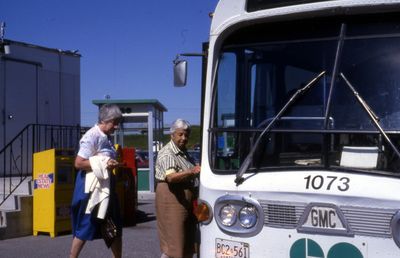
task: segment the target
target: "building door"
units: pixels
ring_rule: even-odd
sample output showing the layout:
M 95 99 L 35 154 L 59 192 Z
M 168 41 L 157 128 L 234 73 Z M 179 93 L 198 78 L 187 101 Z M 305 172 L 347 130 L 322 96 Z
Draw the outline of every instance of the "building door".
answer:
M 3 94 L 4 99 L 3 103 L 3 122 L 2 126 L 3 140 L 3 147 L 7 144 L 27 125 L 31 123 L 37 123 L 38 117 L 37 109 L 38 110 L 37 96 L 39 80 L 39 76 L 38 75 L 40 67 L 36 64 L 20 61 L 19 60 L 5 59 L 3 64 L 4 66 L 4 90 Z

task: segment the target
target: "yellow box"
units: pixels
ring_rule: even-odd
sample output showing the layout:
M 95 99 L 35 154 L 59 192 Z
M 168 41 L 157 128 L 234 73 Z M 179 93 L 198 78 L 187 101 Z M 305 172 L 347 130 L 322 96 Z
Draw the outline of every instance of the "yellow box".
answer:
M 58 233 L 63 232 L 71 231 L 71 204 L 74 186 L 75 173 L 74 166 L 74 151 L 62 149 L 51 149 L 33 154 L 33 178 L 34 182 L 33 199 L 33 235 L 37 236 L 39 232 L 44 232 L 49 233 L 51 237 L 55 237 Z

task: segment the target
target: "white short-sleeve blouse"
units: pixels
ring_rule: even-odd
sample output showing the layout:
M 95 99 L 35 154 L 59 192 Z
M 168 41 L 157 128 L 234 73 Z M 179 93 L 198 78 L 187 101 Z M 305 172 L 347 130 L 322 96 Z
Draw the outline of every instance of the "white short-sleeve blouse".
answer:
M 85 159 L 89 159 L 91 157 L 95 155 L 100 155 L 107 156 L 111 158 L 116 159 L 116 151 L 113 145 L 109 136 L 102 132 L 97 124 L 96 124 L 83 135 L 80 141 L 80 147 L 77 155 Z

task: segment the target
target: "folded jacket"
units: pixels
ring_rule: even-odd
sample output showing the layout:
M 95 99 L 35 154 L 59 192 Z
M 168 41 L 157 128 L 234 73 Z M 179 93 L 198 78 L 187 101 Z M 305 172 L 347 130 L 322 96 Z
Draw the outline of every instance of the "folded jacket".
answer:
M 99 203 L 99 207 L 97 217 L 104 220 L 108 206 L 110 191 L 110 181 L 109 172 L 107 168 L 107 163 L 110 158 L 106 156 L 93 156 L 89 158 L 92 171 L 86 171 L 85 193 L 90 193 L 90 197 L 88 203 L 85 213 L 90 214 L 95 206 Z

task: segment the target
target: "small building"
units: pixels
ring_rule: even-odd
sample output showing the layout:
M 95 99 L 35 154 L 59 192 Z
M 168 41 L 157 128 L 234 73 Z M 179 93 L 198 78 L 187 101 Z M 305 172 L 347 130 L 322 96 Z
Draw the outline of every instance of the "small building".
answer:
M 116 138 L 116 142 L 124 146 L 123 139 L 123 135 L 127 133 L 147 131 L 148 139 L 148 148 L 149 166 L 148 170 L 138 170 L 139 182 L 138 190 L 145 190 L 154 191 L 155 184 L 154 179 L 154 153 L 158 151 L 162 147 L 161 144 L 163 136 L 164 117 L 163 113 L 167 111 L 167 108 L 156 99 L 125 99 L 121 100 L 115 99 L 104 99 L 102 100 L 93 100 L 92 102 L 100 108 L 104 104 L 115 104 L 119 106 L 124 118 L 121 128 L 115 136 Z
M 39 46 L 26 43 L 3 39 L 3 22 L 0 27 L 0 186 L 0 239 L 32 234 L 32 215 L 32 191 L 34 187 L 33 174 L 33 156 L 36 152 L 55 148 L 75 150 L 81 134 L 80 121 L 80 61 L 81 55 L 74 51 L 67 51 Z M 73 172 L 72 165 L 70 170 L 64 170 L 64 172 Z M 60 177 L 51 182 L 59 181 L 64 179 Z M 50 162 L 46 159 L 43 163 Z
M 27 124 L 72 125 L 76 126 L 80 124 L 80 61 L 81 55 L 74 51 L 67 51 L 39 46 L 26 43 L 3 39 L 0 44 L 0 149 L 12 140 Z

